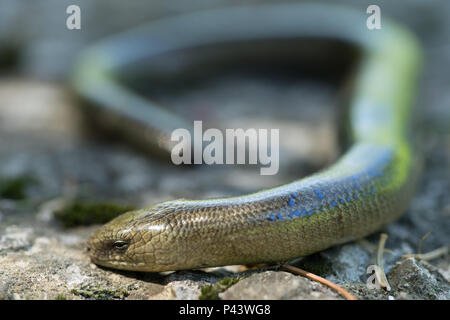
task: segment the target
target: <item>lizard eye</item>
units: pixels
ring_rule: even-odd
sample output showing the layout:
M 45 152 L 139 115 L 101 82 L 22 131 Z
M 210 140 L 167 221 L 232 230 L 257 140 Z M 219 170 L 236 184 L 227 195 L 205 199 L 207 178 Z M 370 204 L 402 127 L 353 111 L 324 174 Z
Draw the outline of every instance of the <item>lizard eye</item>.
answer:
M 112 245 L 114 249 L 121 251 L 125 250 L 128 246 L 128 243 L 126 241 L 120 240 L 116 240 L 118 241 L 115 241 Z

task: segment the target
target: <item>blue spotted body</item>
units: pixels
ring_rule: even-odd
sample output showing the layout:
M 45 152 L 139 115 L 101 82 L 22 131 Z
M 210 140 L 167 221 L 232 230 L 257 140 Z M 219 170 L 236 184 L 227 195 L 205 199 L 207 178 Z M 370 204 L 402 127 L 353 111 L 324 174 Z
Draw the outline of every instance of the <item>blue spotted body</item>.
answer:
M 271 222 L 290 220 L 300 218 L 307 218 L 325 211 L 329 211 L 335 209 L 343 209 L 363 198 L 376 196 L 376 185 L 381 183 L 384 173 L 389 169 L 388 167 L 392 158 L 392 151 L 387 149 L 382 152 L 374 159 L 371 165 L 355 174 L 345 175 L 338 177 L 329 184 L 320 182 L 318 178 L 316 183 L 307 186 L 307 190 L 302 189 L 296 192 L 292 192 L 285 196 L 285 205 L 280 207 L 276 214 L 270 214 L 267 218 Z M 348 166 L 350 161 L 347 158 L 342 165 Z M 292 187 L 296 187 L 295 182 Z

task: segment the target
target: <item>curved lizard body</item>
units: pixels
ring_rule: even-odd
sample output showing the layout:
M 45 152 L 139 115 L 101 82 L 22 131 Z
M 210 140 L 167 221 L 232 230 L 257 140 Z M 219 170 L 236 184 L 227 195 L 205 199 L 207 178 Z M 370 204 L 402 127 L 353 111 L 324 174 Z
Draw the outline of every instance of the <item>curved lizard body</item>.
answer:
M 114 76 L 118 70 L 142 59 L 187 48 L 194 48 L 217 43 L 249 42 L 267 39 L 323 38 L 343 41 L 359 48 L 362 56 L 349 106 L 350 131 L 353 145 L 334 165 L 311 176 L 278 187 L 239 197 L 193 201 L 184 199 L 164 202 L 119 216 L 95 232 L 88 244 L 93 262 L 104 266 L 121 269 L 145 271 L 164 271 L 236 264 L 248 264 L 286 261 L 322 250 L 331 246 L 366 236 L 398 218 L 408 207 L 419 173 L 419 157 L 414 149 L 409 136 L 410 117 L 420 59 L 420 50 L 414 38 L 405 29 L 384 18 L 382 30 L 369 31 L 366 27 L 364 13 L 339 7 L 314 5 L 278 5 L 222 9 L 170 18 L 110 39 L 95 46 L 81 58 L 74 77 L 75 90 L 101 110 L 107 109 L 121 122 L 124 118 L 136 125 L 130 134 L 135 139 L 139 139 L 155 148 L 170 150 L 169 132 L 184 125 L 182 120 L 125 88 Z M 150 134 L 144 135 L 135 128 L 145 128 Z

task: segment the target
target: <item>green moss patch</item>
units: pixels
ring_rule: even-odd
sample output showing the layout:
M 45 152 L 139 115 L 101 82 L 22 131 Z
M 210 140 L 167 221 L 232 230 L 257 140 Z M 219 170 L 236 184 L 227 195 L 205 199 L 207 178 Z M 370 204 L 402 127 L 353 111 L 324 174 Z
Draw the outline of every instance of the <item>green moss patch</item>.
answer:
M 17 64 L 19 60 L 19 48 L 18 48 L 14 46 L 2 47 L 0 45 L 0 67 L 2 67 L 6 69 L 9 69 L 17 65 Z
M 87 299 L 98 300 L 105 300 L 122 299 L 126 298 L 129 294 L 127 290 L 119 288 L 120 289 L 114 289 L 106 288 L 101 285 L 94 285 L 90 284 L 88 285 L 84 285 L 77 289 L 71 289 L 71 293 L 76 295 L 81 296 Z
M 36 184 L 37 180 L 34 178 L 27 175 L 23 175 L 18 177 L 3 179 L 0 178 L 0 198 L 3 198 L 15 200 L 23 200 L 26 196 L 25 191 L 28 186 L 32 184 Z
M 219 294 L 227 289 L 241 280 L 241 278 L 223 278 L 215 283 L 215 284 L 208 285 L 204 287 L 201 289 L 201 293 L 199 297 L 199 300 L 218 300 L 219 298 Z
M 135 210 L 135 208 L 130 206 L 125 206 L 112 203 L 91 203 L 79 201 L 75 201 L 61 210 L 55 212 L 55 218 L 59 220 L 66 228 L 84 225 L 99 224 L 103 224 L 124 213 L 130 211 Z

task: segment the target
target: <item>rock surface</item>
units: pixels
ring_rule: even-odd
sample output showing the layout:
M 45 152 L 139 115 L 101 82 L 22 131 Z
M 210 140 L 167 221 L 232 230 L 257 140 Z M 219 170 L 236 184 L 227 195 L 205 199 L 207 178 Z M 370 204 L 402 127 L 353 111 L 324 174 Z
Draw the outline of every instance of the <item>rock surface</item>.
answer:
M 242 299 L 255 300 L 261 299 L 262 300 L 299 299 L 340 299 L 338 294 L 325 286 L 311 280 L 282 271 L 267 271 L 254 274 L 240 281 L 218 296 L 225 300 L 238 300 Z
M 435 299 L 450 300 L 450 283 L 439 270 L 439 269 L 425 262 L 421 262 L 417 261 L 413 258 L 408 258 L 395 265 L 389 274 L 390 285 L 396 290 L 399 297 L 415 299 Z

